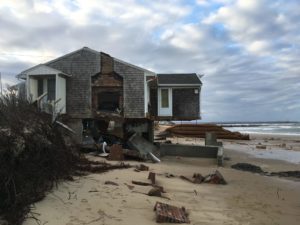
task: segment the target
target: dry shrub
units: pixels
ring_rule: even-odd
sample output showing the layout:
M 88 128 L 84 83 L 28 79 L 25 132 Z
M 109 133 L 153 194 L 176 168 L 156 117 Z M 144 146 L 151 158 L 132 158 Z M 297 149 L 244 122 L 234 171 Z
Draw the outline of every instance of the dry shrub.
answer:
M 0 97 L 0 201 L 0 214 L 11 224 L 21 224 L 25 218 L 30 209 L 31 204 L 42 199 L 49 190 L 61 180 L 68 179 L 72 179 L 72 175 L 84 172 L 104 172 L 110 169 L 121 168 L 128 168 L 128 165 L 113 166 L 105 163 L 92 163 L 80 155 L 76 146 L 67 146 L 62 135 L 61 128 L 57 125 L 52 123 L 51 115 L 40 112 L 34 104 L 31 104 L 25 99 L 20 98 L 13 94 Z

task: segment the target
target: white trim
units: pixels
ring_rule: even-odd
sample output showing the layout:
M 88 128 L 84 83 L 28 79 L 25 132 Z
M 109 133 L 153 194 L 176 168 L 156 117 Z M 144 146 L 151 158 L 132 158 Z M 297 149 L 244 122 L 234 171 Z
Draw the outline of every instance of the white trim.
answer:
M 60 74 L 69 77 L 71 77 L 72 76 L 61 71 L 48 66 L 43 64 L 39 64 L 26 70 L 22 72 L 18 75 L 16 76 L 19 78 L 26 79 L 29 74 L 29 76 L 46 75 L 53 75 Z M 38 72 L 34 73 L 35 70 L 39 71 L 40 69 L 40 72 Z
M 173 93 L 172 88 L 159 88 L 157 89 L 158 93 L 158 116 L 173 116 L 173 106 L 172 108 L 173 104 L 172 93 Z M 167 109 L 162 109 L 161 104 L 161 90 L 164 89 L 168 89 L 169 106 Z

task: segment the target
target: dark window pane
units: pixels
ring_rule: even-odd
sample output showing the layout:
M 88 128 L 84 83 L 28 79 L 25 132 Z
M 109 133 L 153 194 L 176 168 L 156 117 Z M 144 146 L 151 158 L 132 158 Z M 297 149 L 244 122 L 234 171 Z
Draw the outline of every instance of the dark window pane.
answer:
M 169 102 L 168 89 L 161 89 L 161 107 L 164 108 L 168 108 L 169 106 Z
M 38 96 L 41 96 L 42 95 L 44 90 L 43 89 L 43 79 L 39 79 L 38 82 Z
M 55 78 L 49 78 L 47 81 L 48 96 L 48 100 L 55 100 Z
M 114 111 L 118 108 L 119 108 L 120 93 L 118 92 L 103 92 L 98 94 L 98 110 L 101 110 Z

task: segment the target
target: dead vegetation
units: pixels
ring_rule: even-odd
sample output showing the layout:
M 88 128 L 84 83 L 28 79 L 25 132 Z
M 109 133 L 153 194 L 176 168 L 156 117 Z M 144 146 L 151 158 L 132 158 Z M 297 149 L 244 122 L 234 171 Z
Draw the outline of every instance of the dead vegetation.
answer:
M 31 205 L 36 202 L 44 198 L 45 194 L 58 184 L 59 181 L 67 179 L 72 180 L 72 175 L 81 175 L 90 172 L 105 172 L 111 169 L 127 168 L 131 166 L 125 164 L 113 165 L 101 162 L 92 162 L 83 157 L 79 152 L 76 146 L 72 145 L 66 143 L 65 135 L 62 134 L 62 128 L 52 121 L 51 115 L 39 112 L 35 106 L 24 99 L 20 98 L 13 94 L 0 97 L 0 200 L 0 221 L 4 219 L 10 224 L 21 224 L 28 214 Z

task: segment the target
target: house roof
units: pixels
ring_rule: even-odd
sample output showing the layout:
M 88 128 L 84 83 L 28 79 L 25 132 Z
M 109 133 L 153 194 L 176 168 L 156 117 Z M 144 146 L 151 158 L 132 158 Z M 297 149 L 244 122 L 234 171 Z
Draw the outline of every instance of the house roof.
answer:
M 146 74 L 146 75 L 151 76 L 155 76 L 155 73 L 154 72 L 144 68 L 140 67 L 124 61 L 117 58 L 113 57 L 113 60 L 124 64 L 131 67 L 136 68 L 136 69 L 144 71 Z
M 40 75 L 47 74 L 45 75 L 54 74 L 60 74 L 64 75 L 68 77 L 72 76 L 70 75 L 65 73 L 59 70 L 53 68 L 49 66 L 43 64 L 39 64 L 26 70 L 21 72 L 21 73 L 16 76 L 17 78 L 26 79 L 26 76 L 29 75 Z
M 162 86 L 163 85 L 177 85 L 175 86 L 181 85 L 185 85 L 183 86 L 189 85 L 189 86 L 193 85 L 198 86 L 202 84 L 202 83 L 199 77 L 196 73 L 179 73 L 177 74 L 157 74 L 158 81 L 158 85 Z

